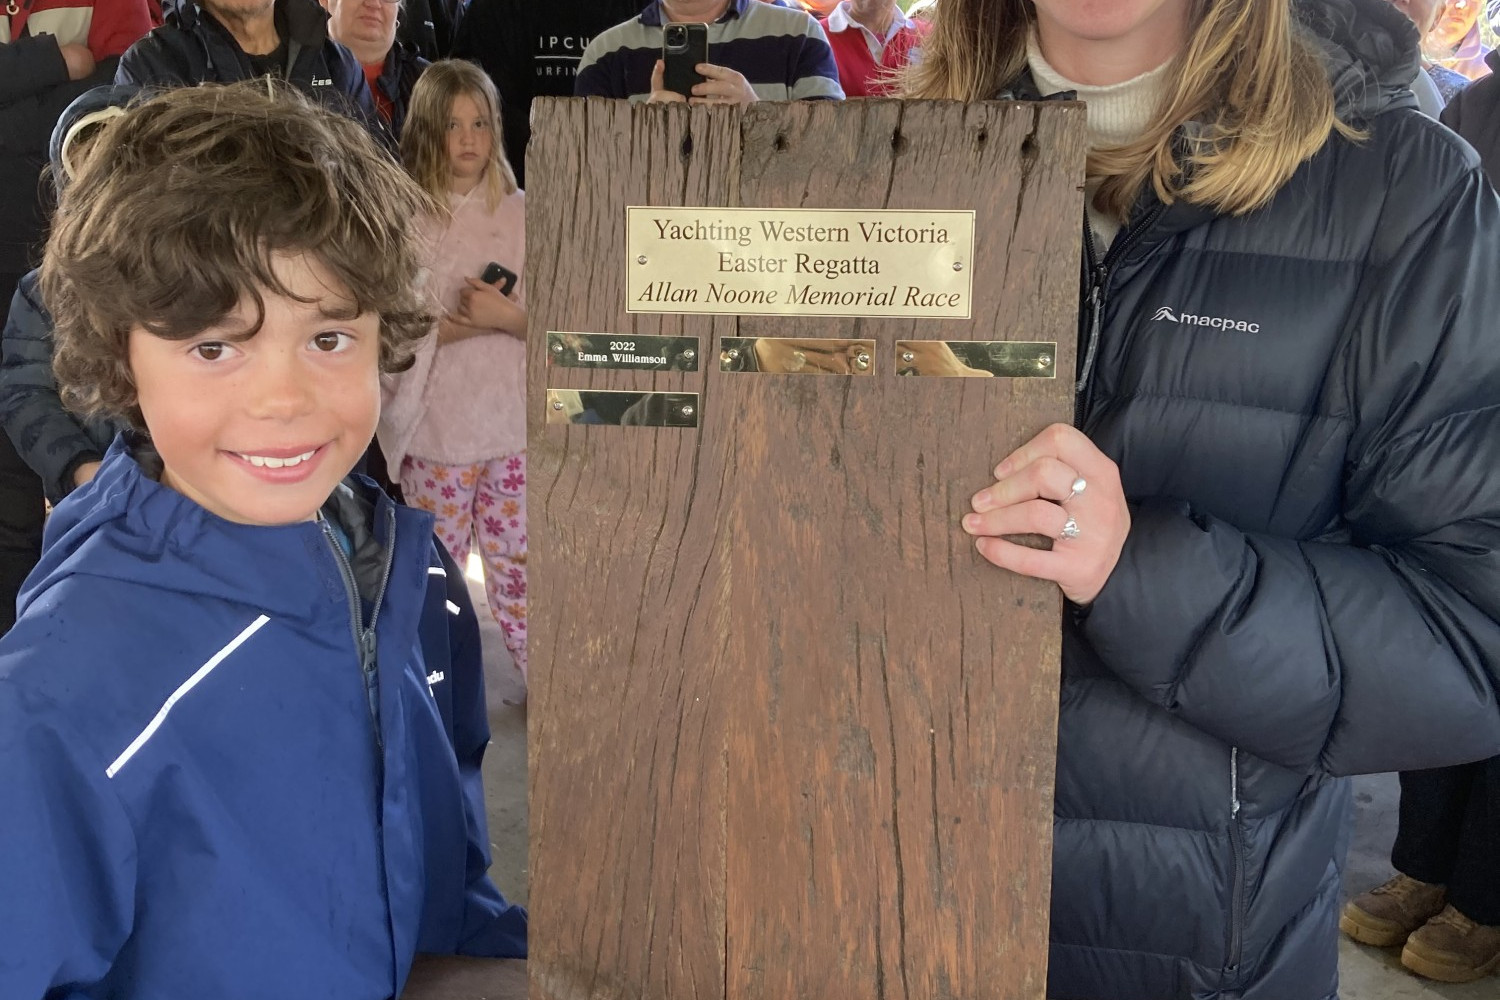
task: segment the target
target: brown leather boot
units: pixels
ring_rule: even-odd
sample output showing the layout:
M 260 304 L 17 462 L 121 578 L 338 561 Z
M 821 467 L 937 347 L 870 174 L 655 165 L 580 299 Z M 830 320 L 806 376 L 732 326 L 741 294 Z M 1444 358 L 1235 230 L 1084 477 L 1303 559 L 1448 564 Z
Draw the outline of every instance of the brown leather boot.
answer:
M 1378 947 L 1390 947 L 1400 945 L 1414 932 L 1443 910 L 1445 903 L 1445 887 L 1428 884 L 1398 873 L 1386 883 L 1354 898 L 1343 909 L 1339 924 L 1342 931 L 1355 941 Z
M 1476 981 L 1500 970 L 1500 926 L 1479 925 L 1448 904 L 1439 914 L 1409 936 L 1402 953 L 1402 964 L 1411 971 L 1430 979 L 1450 983 L 1464 983 Z

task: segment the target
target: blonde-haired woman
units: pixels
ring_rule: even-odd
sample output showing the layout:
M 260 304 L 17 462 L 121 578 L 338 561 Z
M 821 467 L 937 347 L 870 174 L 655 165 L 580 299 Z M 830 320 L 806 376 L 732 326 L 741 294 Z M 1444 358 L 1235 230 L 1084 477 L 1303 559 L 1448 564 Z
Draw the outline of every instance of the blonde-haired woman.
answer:
M 1500 743 L 1500 357 L 1493 334 L 1500 304 L 1500 205 L 1470 149 L 1416 110 L 1408 86 L 1419 68 L 1416 29 L 1384 0 L 941 0 L 910 89 L 921 97 L 1038 99 L 1073 91 L 1088 104 L 1091 137 L 1076 426 L 1054 426 L 1007 457 L 962 524 L 986 559 L 1009 570 L 1057 582 L 1067 599 L 1057 782 L 1050 997 L 1320 1000 L 1336 997 L 1339 875 L 1350 833 L 1350 774 L 1430 767 L 1493 756 Z M 1045 553 L 1005 540 L 1032 531 L 1058 539 Z
M 524 677 L 526 668 L 525 349 L 527 318 L 520 281 L 525 259 L 525 202 L 503 150 L 498 95 L 487 74 L 468 62 L 447 59 L 429 65 L 413 89 L 400 147 L 404 164 L 432 199 L 433 212 L 420 222 L 430 250 L 427 287 L 440 318 L 409 371 L 390 378 L 379 430 L 380 445 L 408 503 L 436 513 L 438 534 L 460 567 L 476 544 L 483 563 L 488 600 L 514 662 Z M 503 267 L 513 287 L 507 295 L 492 280 Z

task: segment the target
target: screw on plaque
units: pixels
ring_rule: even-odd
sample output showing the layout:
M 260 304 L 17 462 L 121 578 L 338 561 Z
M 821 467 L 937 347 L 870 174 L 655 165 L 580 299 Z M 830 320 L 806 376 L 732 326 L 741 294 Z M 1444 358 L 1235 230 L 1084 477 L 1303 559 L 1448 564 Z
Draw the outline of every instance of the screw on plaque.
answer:
M 646 255 L 639 255 L 636 262 L 640 265 L 644 265 L 648 263 L 648 259 Z
M 963 262 L 955 262 L 953 265 L 953 270 L 956 272 L 961 272 L 964 268 Z
M 904 351 L 901 356 L 902 361 L 909 364 L 915 361 L 916 357 L 915 353 L 911 351 Z
M 855 356 L 853 360 L 854 366 L 857 370 L 862 371 L 868 370 L 870 366 L 870 357 L 868 353 L 862 352 Z
M 696 352 L 692 349 L 685 349 L 681 354 L 681 358 L 683 361 L 690 362 L 694 360 L 696 356 Z
M 549 349 L 555 354 L 561 354 L 564 350 L 563 344 L 560 342 L 554 342 Z
M 560 400 L 553 400 L 551 405 L 554 410 L 560 411 L 564 409 L 564 403 Z
M 1052 364 L 1053 360 L 1052 356 L 1045 354 L 1038 356 L 1037 362 L 1039 367 L 1044 369 Z
M 686 418 L 691 418 L 695 412 L 694 406 L 690 405 L 683 405 L 680 410 L 681 415 Z

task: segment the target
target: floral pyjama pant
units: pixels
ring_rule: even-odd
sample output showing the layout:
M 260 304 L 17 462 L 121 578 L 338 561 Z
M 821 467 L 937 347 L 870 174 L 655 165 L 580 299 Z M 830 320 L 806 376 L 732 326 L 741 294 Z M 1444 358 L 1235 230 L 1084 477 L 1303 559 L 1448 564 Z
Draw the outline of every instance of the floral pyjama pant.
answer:
M 446 465 L 410 456 L 403 461 L 400 479 L 408 505 L 436 514 L 438 535 L 459 567 L 466 567 L 469 553 L 475 544 L 483 563 L 486 592 L 490 609 L 504 633 L 507 648 L 524 678 L 526 673 L 527 605 L 526 555 L 525 452 L 486 462 L 466 465 Z

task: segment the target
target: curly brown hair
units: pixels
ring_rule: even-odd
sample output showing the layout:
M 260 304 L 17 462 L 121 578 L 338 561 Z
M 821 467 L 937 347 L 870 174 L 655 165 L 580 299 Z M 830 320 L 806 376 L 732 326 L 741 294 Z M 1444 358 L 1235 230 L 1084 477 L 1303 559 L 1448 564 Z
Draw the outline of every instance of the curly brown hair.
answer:
M 252 305 L 252 337 L 264 321 L 264 293 L 293 297 L 277 276 L 273 257 L 304 252 L 319 261 L 349 292 L 354 316 L 373 312 L 381 318 L 381 371 L 404 371 L 433 319 L 416 287 L 423 256 L 413 223 L 430 203 L 402 168 L 357 123 L 320 108 L 286 84 L 260 80 L 252 83 L 175 89 L 153 97 L 105 124 L 61 199 L 41 267 L 41 294 L 55 321 L 54 371 L 65 405 L 88 418 L 113 418 L 145 431 L 127 358 L 130 331 L 137 326 L 162 339 L 185 340 L 224 320 L 243 300 Z

